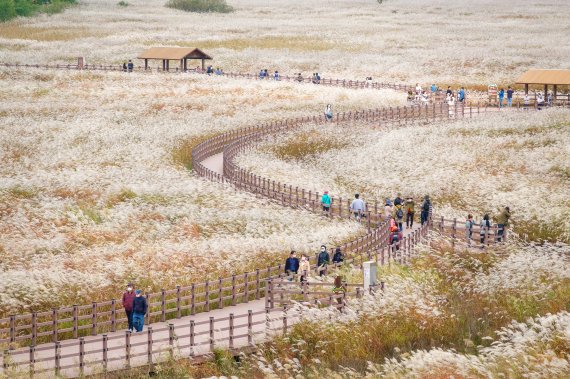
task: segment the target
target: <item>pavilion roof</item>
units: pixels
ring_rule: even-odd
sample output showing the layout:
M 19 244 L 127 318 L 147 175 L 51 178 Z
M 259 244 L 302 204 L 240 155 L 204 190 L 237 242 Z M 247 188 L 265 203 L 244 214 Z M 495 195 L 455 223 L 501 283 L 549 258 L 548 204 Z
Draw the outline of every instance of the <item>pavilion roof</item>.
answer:
M 211 57 L 199 49 L 191 47 L 153 47 L 141 53 L 138 57 L 140 59 L 163 59 L 170 60 L 193 59 L 212 59 Z
M 538 69 L 531 69 L 519 77 L 516 82 L 518 84 L 536 84 L 559 85 L 570 85 L 570 70 L 560 70 Z

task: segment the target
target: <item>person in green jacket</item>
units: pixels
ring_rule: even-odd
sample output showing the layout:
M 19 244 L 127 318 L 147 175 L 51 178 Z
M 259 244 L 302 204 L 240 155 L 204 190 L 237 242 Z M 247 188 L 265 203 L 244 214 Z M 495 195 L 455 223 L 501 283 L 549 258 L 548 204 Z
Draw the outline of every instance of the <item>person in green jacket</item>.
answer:
M 511 216 L 510 209 L 507 205 L 503 210 L 495 219 L 496 222 L 498 227 L 497 236 L 497 241 L 501 243 L 504 233 L 504 231 L 505 227 L 509 226 L 509 220 Z
M 323 211 L 327 212 L 327 214 L 330 210 L 331 204 L 331 199 L 329 195 L 328 196 L 328 191 L 325 191 L 323 195 L 322 194 L 321 202 L 323 207 Z

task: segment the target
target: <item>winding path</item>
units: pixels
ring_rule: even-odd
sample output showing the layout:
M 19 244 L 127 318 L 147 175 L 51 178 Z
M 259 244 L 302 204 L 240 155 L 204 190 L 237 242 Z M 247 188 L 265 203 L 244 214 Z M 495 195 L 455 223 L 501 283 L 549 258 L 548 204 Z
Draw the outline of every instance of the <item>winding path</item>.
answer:
M 296 315 L 287 313 L 285 309 L 268 309 L 265 298 L 249 301 L 246 283 L 245 302 L 231 306 L 161 322 L 152 323 L 143 333 L 132 334 L 122 331 L 45 344 L 4 352 L 1 359 L 0 372 L 8 375 L 36 373 L 35 377 L 53 377 L 55 373 L 69 378 L 96 373 L 105 370 L 117 370 L 127 367 L 148 366 L 169 356 L 198 356 L 210 353 L 214 347 L 237 348 L 251 346 L 257 341 L 278 330 L 286 331 L 287 326 L 296 320 Z M 320 195 L 300 188 L 291 184 L 279 183 L 244 170 L 234 164 L 234 158 L 243 151 L 253 148 L 266 136 L 296 129 L 310 123 L 325 123 L 323 116 L 312 116 L 266 123 L 220 134 L 196 146 L 192 152 L 195 173 L 207 179 L 231 184 L 237 189 L 251 192 L 287 207 L 302 209 L 320 213 Z M 426 223 L 423 227 L 408 231 L 396 250 L 389 246 L 388 230 L 383 214 L 383 203 L 369 202 L 365 221 L 368 231 L 367 235 L 350 244 L 346 251 L 353 262 L 375 259 L 382 265 L 396 259 L 404 262 L 412 255 L 415 245 L 427 236 L 431 223 Z M 337 114 L 334 123 L 364 122 L 373 126 L 396 125 L 409 125 L 414 123 L 477 117 L 494 108 L 455 105 L 451 111 L 446 104 L 436 103 L 426 106 L 385 108 Z M 350 218 L 349 200 L 333 197 L 330 217 Z M 375 83 L 370 88 L 390 88 L 407 91 L 410 87 Z M 331 81 L 327 85 L 346 85 L 346 81 Z M 443 221 L 439 227 L 443 231 Z

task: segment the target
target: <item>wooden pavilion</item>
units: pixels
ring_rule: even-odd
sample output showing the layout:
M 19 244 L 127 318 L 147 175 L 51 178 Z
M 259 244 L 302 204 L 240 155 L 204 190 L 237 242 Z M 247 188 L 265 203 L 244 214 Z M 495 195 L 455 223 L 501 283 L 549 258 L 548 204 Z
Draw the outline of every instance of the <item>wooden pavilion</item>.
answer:
M 544 95 L 548 94 L 548 86 L 553 85 L 553 100 L 556 101 L 557 97 L 557 86 L 562 85 L 566 86 L 570 85 L 570 70 L 559 70 L 537 69 L 532 69 L 521 75 L 515 84 L 524 84 L 525 88 L 525 94 L 528 94 L 529 89 L 529 85 L 544 85 Z
M 162 68 L 165 72 L 169 70 L 169 61 L 171 60 L 180 61 L 180 71 L 186 71 L 188 67 L 187 62 L 190 59 L 196 59 L 201 60 L 201 66 L 203 71 L 205 67 L 205 60 L 210 60 L 213 58 L 197 48 L 187 47 L 153 47 L 141 53 L 138 57 L 138 59 L 144 59 L 145 63 L 145 69 L 148 69 L 148 60 L 162 60 Z

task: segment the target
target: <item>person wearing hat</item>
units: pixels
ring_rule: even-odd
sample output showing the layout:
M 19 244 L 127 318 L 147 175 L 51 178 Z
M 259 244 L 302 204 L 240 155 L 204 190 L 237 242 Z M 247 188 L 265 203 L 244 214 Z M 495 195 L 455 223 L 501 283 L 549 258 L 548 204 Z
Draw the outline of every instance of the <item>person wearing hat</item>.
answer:
M 133 310 L 133 302 L 135 298 L 134 288 L 132 283 L 128 283 L 126 290 L 123 294 L 122 299 L 122 305 L 125 310 L 128 322 L 128 330 L 133 331 L 133 316 L 132 318 Z
M 133 301 L 133 326 L 137 332 L 142 332 L 144 324 L 145 315 L 147 311 L 148 305 L 146 299 L 142 295 L 142 291 L 138 288 L 135 292 L 135 297 Z
M 329 195 L 328 196 L 328 191 L 325 191 L 323 195 L 322 194 L 321 202 L 323 207 L 323 211 L 327 213 L 329 212 L 331 205 L 331 199 Z
M 424 200 L 421 207 L 421 225 L 423 225 L 427 222 L 429 218 L 429 214 L 431 206 L 431 202 L 429 196 L 430 195 L 425 195 Z

